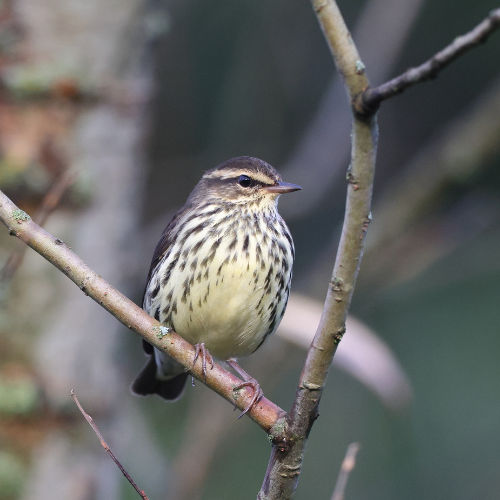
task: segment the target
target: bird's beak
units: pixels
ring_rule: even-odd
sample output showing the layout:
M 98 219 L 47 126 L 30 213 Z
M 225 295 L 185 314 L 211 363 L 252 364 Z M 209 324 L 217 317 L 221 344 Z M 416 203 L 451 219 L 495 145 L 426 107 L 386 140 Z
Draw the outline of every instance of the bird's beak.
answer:
M 284 182 L 280 182 L 274 185 L 264 187 L 264 190 L 270 193 L 274 193 L 279 194 L 287 193 L 299 190 L 303 189 L 302 188 L 301 186 L 291 183 Z

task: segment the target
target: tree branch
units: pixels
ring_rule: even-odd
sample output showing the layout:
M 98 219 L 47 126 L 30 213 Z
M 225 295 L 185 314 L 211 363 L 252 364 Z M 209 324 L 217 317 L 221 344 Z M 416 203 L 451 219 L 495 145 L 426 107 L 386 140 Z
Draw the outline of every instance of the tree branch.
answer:
M 382 101 L 401 93 L 408 88 L 416 84 L 435 77 L 441 71 L 454 60 L 465 52 L 484 42 L 494 30 L 500 27 L 500 7 L 489 13 L 486 18 L 469 32 L 456 38 L 453 42 L 419 66 L 409 69 L 400 75 L 376 87 L 368 88 L 356 96 L 353 102 L 356 112 L 365 117 L 373 115 Z
M 85 411 L 77 397 L 75 391 L 71 388 L 70 394 L 74 402 L 81 413 L 91 427 L 98 438 L 101 445 L 114 462 L 125 477 L 143 500 L 149 500 L 149 498 L 144 491 L 145 490 L 140 489 L 133 479 L 113 453 L 110 447 L 104 438 L 93 418 Z
M 307 356 L 292 409 L 288 415 L 271 401 L 263 399 L 249 411 L 248 415 L 273 437 L 273 447 L 265 478 L 258 496 L 262 499 L 288 499 L 295 490 L 301 470 L 305 446 L 311 428 L 318 414 L 318 407 L 331 363 L 337 347 L 345 331 L 345 322 L 357 277 L 364 247 L 364 238 L 371 219 L 370 212 L 377 145 L 376 111 L 380 102 L 401 92 L 410 86 L 434 76 L 462 53 L 483 41 L 500 25 L 500 8 L 494 11 L 472 31 L 460 37 L 425 63 L 378 87 L 371 88 L 364 67 L 337 5 L 334 0 L 311 0 L 350 99 L 353 117 L 351 161 L 347 176 L 348 183 L 345 215 L 339 247 L 320 322 Z M 0 191 L 0 218 L 12 234 L 18 237 L 62 271 L 86 293 L 128 327 L 190 369 L 195 377 L 203 381 L 201 362 L 192 368 L 194 348 L 174 332 L 170 332 L 136 305 L 112 287 L 92 270 L 60 240 L 55 238 L 35 224 L 26 213 L 18 208 Z M 207 373 L 206 384 L 242 410 L 248 405 L 252 396 L 251 391 L 244 389 L 235 394 L 233 387 L 241 382 L 238 378 L 217 365 Z
M 500 78 L 489 89 L 483 90 L 479 98 L 461 112 L 449 125 L 441 127 L 439 134 L 427 146 L 419 148 L 419 153 L 409 164 L 398 170 L 398 176 L 386 185 L 379 197 L 379 202 L 375 208 L 377 223 L 369 238 L 367 251 L 370 255 L 371 265 L 362 275 L 364 286 L 384 286 L 398 276 L 395 266 L 397 252 L 401 251 L 401 245 L 405 239 L 415 237 L 414 232 L 419 225 L 421 219 L 435 204 L 442 191 L 484 171 L 500 153 L 500 144 L 498 140 L 500 136 Z M 405 269 L 415 269 L 411 251 L 405 254 Z M 415 255 L 425 254 L 426 244 L 420 244 L 415 250 Z M 440 254 L 433 251 L 436 260 Z M 475 233 L 467 231 L 469 237 Z M 434 239 L 431 244 L 436 245 Z
M 46 221 L 58 206 L 62 197 L 70 186 L 72 185 L 76 178 L 76 173 L 65 170 L 57 178 L 45 195 L 34 216 L 34 220 L 41 226 L 45 225 Z M 5 264 L 0 270 L 0 284 L 4 286 L 12 279 L 17 270 L 22 264 L 27 247 L 21 244 L 21 248 L 14 250 L 7 260 Z
M 258 496 L 259 500 L 282 499 L 289 498 L 295 490 L 301 470 L 305 445 L 311 428 L 318 415 L 318 407 L 331 363 L 337 347 L 345 331 L 345 323 L 362 257 L 365 235 L 371 219 L 370 213 L 377 143 L 377 125 L 375 117 L 363 118 L 353 112 L 351 163 L 347 176 L 348 184 L 345 215 L 339 247 L 320 322 L 311 346 L 300 378 L 295 400 L 287 419 L 284 441 L 274 443 L 265 478 Z M 312 4 L 348 93 L 351 100 L 370 85 L 362 62 L 336 3 L 332 0 L 312 0 Z
M 252 391 L 246 388 L 233 392 L 233 387 L 241 383 L 241 380 L 217 364 L 206 372 L 206 382 L 202 372 L 201 362 L 192 367 L 195 353 L 193 346 L 174 332 L 167 329 L 129 299 L 115 289 L 94 271 L 87 266 L 64 242 L 50 234 L 33 222 L 28 214 L 18 208 L 4 193 L 0 191 L 0 219 L 7 227 L 11 235 L 16 236 L 58 268 L 83 291 L 130 329 L 136 332 L 151 344 L 165 352 L 191 371 L 193 375 L 223 397 L 242 410 L 248 406 L 253 396 Z M 263 398 L 246 413 L 261 427 L 273 436 L 279 436 L 285 412 L 266 398 Z
M 351 102 L 353 119 L 351 161 L 347 176 L 348 185 L 345 216 L 337 255 L 319 326 L 308 353 L 293 406 L 286 419 L 285 437 L 281 442 L 275 441 L 262 487 L 257 498 L 261 500 L 289 498 L 296 488 L 301 469 L 305 445 L 311 428 L 318 415 L 317 410 L 330 365 L 337 347 L 345 331 L 345 321 L 352 297 L 363 252 L 365 235 L 371 219 L 370 213 L 377 144 L 376 112 L 381 101 L 401 92 L 410 86 L 434 76 L 462 53 L 485 40 L 500 24 L 500 9 L 493 10 L 489 16 L 471 31 L 460 37 L 421 66 L 409 70 L 402 75 L 378 87 L 371 88 L 365 73 L 365 67 L 359 56 L 351 35 L 334 0 L 311 0 L 321 26 Z
M 354 442 L 349 445 L 346 452 L 344 459 L 342 463 L 334 490 L 332 495 L 331 500 L 344 500 L 345 496 L 345 491 L 347 484 L 348 479 L 350 474 L 354 468 L 356 463 L 356 457 L 360 447 L 359 443 Z

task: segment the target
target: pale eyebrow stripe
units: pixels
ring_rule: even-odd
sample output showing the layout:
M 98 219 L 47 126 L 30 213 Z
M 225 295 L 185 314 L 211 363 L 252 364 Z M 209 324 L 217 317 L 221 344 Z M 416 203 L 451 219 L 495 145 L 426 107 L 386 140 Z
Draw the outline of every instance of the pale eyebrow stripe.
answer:
M 247 171 L 243 169 L 230 169 L 222 171 L 216 171 L 209 174 L 204 175 L 205 178 L 226 180 L 227 179 L 236 178 L 240 175 L 246 175 L 252 179 L 253 179 L 264 184 L 272 185 L 274 184 L 274 180 L 266 175 L 259 172 L 251 171 Z

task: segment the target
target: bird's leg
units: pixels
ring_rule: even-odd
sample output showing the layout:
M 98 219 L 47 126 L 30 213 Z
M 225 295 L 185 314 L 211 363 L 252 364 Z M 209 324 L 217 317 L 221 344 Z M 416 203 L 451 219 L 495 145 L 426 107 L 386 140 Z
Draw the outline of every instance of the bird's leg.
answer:
M 238 390 L 244 387 L 250 387 L 253 391 L 253 396 L 249 404 L 243 411 L 238 418 L 240 418 L 244 415 L 255 405 L 261 400 L 264 394 L 257 380 L 250 375 L 237 363 L 236 359 L 232 358 L 225 361 L 229 366 L 242 377 L 244 381 L 233 388 L 233 391 Z
M 202 373 L 206 383 L 207 363 L 207 359 L 210 364 L 210 369 L 213 369 L 214 365 L 214 361 L 212 356 L 206 348 L 204 343 L 198 343 L 194 345 L 195 349 L 195 355 L 193 361 L 192 367 L 193 369 L 198 358 L 201 354 L 202 366 Z

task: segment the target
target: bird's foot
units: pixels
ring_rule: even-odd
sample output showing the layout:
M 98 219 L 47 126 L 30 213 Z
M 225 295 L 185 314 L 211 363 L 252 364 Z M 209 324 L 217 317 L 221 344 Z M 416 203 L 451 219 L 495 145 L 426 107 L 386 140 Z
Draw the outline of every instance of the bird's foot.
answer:
M 249 410 L 261 400 L 264 394 L 257 380 L 250 375 L 242 368 L 240 366 L 235 359 L 230 359 L 226 361 L 229 366 L 242 377 L 244 381 L 240 384 L 233 387 L 233 391 L 235 391 L 247 387 L 251 388 L 253 392 L 253 396 L 250 402 L 245 409 L 241 413 L 238 418 L 240 418 L 246 414 Z
M 259 383 L 256 379 L 253 378 L 241 383 L 234 387 L 233 386 L 233 391 L 241 389 L 244 387 L 250 387 L 253 391 L 253 396 L 250 402 L 247 406 L 238 417 L 238 419 L 242 417 L 255 405 L 261 400 L 264 395 Z
M 201 357 L 202 365 L 202 371 L 203 377 L 206 383 L 207 365 L 207 360 L 210 365 L 210 369 L 213 369 L 214 365 L 214 361 L 212 356 L 206 348 L 204 343 L 194 344 L 195 350 L 195 354 L 192 365 L 193 369 L 199 357 Z

